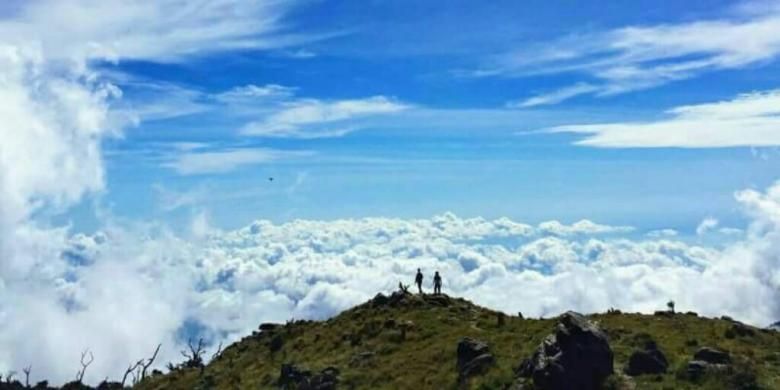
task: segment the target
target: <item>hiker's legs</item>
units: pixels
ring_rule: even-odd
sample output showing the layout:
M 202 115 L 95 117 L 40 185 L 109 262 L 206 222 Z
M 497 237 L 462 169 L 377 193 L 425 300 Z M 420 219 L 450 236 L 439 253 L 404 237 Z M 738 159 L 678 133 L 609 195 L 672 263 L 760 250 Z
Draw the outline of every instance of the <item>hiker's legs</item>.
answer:
M 422 294 L 421 283 L 417 283 L 419 294 Z

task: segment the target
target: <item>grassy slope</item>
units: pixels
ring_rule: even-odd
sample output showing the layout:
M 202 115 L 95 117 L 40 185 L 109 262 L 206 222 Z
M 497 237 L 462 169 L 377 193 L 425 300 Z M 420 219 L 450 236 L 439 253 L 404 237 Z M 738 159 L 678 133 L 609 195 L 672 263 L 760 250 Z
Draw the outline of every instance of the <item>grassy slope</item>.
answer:
M 450 307 L 438 307 L 415 296 L 405 306 L 372 308 L 368 304 L 355 307 L 325 322 L 295 322 L 275 331 L 284 335 L 285 343 L 279 351 L 271 353 L 268 345 L 269 333 L 247 337 L 227 348 L 221 357 L 207 366 L 202 376 L 197 369 L 180 370 L 148 379 L 136 387 L 140 389 L 195 389 L 206 380 L 212 381 L 218 389 L 244 389 L 273 388 L 282 363 L 293 362 L 316 372 L 328 366 L 338 367 L 340 371 L 340 388 L 375 389 L 444 389 L 456 387 L 456 345 L 462 337 L 468 336 L 488 342 L 498 363 L 485 375 L 471 381 L 472 388 L 500 388 L 513 381 L 513 367 L 530 354 L 555 325 L 555 319 L 523 319 L 508 315 L 503 326 L 497 325 L 497 313 L 460 299 L 453 299 Z M 723 320 L 701 318 L 680 314 L 671 317 L 634 314 L 601 314 L 589 316 L 607 332 L 615 357 L 616 372 L 622 370 L 631 352 L 642 343 L 647 334 L 656 341 L 669 360 L 671 370 L 664 376 L 645 376 L 632 379 L 618 375 L 611 381 L 615 387 L 645 389 L 730 388 L 724 381 L 729 379 L 711 377 L 707 382 L 695 384 L 679 378 L 676 372 L 682 368 L 699 346 L 712 346 L 730 351 L 739 364 L 754 370 L 763 386 L 769 389 L 780 389 L 780 332 L 757 331 L 755 336 L 729 339 L 723 336 L 732 323 Z M 400 324 L 410 320 L 414 325 L 402 341 L 399 328 L 386 328 L 383 323 L 390 318 Z M 366 351 L 375 352 L 372 358 L 354 361 L 353 356 Z

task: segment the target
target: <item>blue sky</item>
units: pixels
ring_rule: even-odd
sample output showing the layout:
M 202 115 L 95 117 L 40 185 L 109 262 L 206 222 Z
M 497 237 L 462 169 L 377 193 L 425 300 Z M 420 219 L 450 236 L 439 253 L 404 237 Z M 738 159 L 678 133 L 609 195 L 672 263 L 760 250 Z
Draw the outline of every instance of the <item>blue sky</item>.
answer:
M 424 217 L 450 211 L 463 216 L 510 217 L 528 221 L 590 219 L 651 229 L 668 227 L 691 232 L 702 218 L 712 215 L 730 224 L 741 224 L 732 193 L 742 188 L 763 188 L 776 179 L 776 153 L 772 143 L 755 147 L 729 141 L 722 145 L 620 145 L 613 147 L 578 145 L 584 134 L 547 132 L 557 126 L 665 120 L 676 107 L 731 101 L 746 93 L 772 91 L 779 81 L 776 41 L 755 44 L 765 53 L 741 52 L 727 42 L 706 43 L 706 23 L 760 25 L 775 4 L 698 1 L 679 3 L 638 2 L 624 3 L 580 2 L 575 8 L 569 2 L 447 2 L 379 1 L 333 3 L 312 1 L 292 3 L 274 11 L 274 25 L 267 38 L 270 48 L 205 50 L 193 56 L 112 61 L 99 66 L 124 93 L 116 104 L 133 112 L 139 122 L 125 129 L 121 137 L 106 141 L 107 181 L 106 191 L 87 199 L 65 217 L 78 230 L 92 231 L 99 225 L 93 211 L 96 202 L 116 216 L 185 222 L 196 212 L 206 212 L 217 227 L 234 228 L 261 217 L 277 221 L 372 216 Z M 297 105 L 310 105 L 331 113 L 304 120 L 297 131 L 275 130 L 267 118 Z M 197 161 L 212 160 L 212 168 L 175 169 L 175 161 L 186 155 Z M 339 102 L 365 103 L 364 112 L 338 113 Z M 643 76 L 619 77 L 603 75 L 629 67 L 637 67 Z M 643 29 L 644 38 L 628 39 L 626 29 Z M 689 39 L 664 29 L 695 29 Z M 244 130 L 252 122 L 258 130 L 254 135 Z
M 15 0 L 0 2 L 0 352 L 0 373 L 36 363 L 34 379 L 70 380 L 76 353 L 88 346 L 97 358 L 88 375 L 90 384 L 125 370 L 127 363 L 163 344 L 158 361 L 178 361 L 185 334 L 227 344 L 255 330 L 260 322 L 327 318 L 411 279 L 418 268 L 441 271 L 446 292 L 507 313 L 550 316 L 572 309 L 591 314 L 613 308 L 651 313 L 673 298 L 679 310 L 717 317 L 724 314 L 761 327 L 780 319 L 780 184 L 777 172 L 780 141 L 780 6 L 779 0 L 719 1 L 475 1 Z

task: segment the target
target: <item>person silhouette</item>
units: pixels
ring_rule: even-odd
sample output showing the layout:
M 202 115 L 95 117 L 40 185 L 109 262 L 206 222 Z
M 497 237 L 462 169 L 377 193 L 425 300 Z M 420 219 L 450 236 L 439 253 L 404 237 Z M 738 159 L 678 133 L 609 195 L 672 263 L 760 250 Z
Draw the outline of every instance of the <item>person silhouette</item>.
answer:
M 417 273 L 415 278 L 415 282 L 418 288 L 419 293 L 422 294 L 423 294 L 421 286 L 422 286 L 423 279 L 423 275 L 420 269 L 418 267 Z
M 438 271 L 436 271 L 433 279 L 434 283 L 434 294 L 439 295 L 437 294 L 441 294 L 441 291 L 442 279 Z

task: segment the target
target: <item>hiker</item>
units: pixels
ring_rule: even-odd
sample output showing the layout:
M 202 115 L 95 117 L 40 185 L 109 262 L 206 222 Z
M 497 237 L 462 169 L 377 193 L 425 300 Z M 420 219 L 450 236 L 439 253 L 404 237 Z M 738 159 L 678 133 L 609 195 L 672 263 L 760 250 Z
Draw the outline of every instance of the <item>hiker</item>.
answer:
M 423 294 L 421 286 L 422 286 L 423 278 L 423 274 L 422 274 L 420 269 L 418 267 L 417 273 L 415 278 L 415 282 L 418 288 L 419 294 Z
M 438 271 L 436 271 L 434 277 L 433 282 L 434 280 L 434 294 L 436 295 L 441 294 L 441 289 L 442 281 L 441 276 L 440 276 Z

